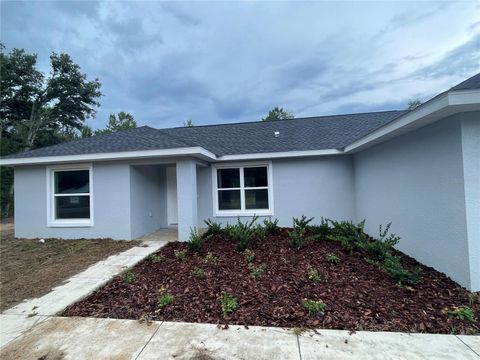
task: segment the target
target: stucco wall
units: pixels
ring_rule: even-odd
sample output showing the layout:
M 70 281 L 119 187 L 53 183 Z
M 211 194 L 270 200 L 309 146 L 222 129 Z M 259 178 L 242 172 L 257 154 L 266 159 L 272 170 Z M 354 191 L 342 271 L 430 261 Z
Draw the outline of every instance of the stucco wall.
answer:
M 292 217 L 298 217 L 304 214 L 310 217 L 315 217 L 315 223 L 319 222 L 321 217 L 350 220 L 354 218 L 353 189 L 353 169 L 352 156 L 331 156 L 329 157 L 322 157 L 294 159 L 285 159 L 273 160 L 272 165 L 274 212 L 272 218 L 278 218 L 280 226 L 292 226 Z M 212 194 L 212 168 L 197 168 L 198 208 L 199 226 L 203 226 L 203 220 L 211 218 L 223 224 L 236 222 L 238 218 L 226 217 L 214 217 Z M 241 221 L 247 221 L 251 217 L 242 217 Z
M 144 165 L 140 166 L 131 166 L 130 171 L 131 232 L 131 237 L 135 238 L 155 231 L 162 227 L 167 227 L 166 178 L 165 168 L 158 165 Z
M 130 199 L 128 195 L 130 190 L 129 164 L 101 162 L 93 164 L 93 171 L 94 227 L 86 227 L 65 228 L 57 227 L 47 227 L 46 166 L 15 167 L 15 236 L 25 238 L 50 237 L 70 239 L 75 238 L 99 238 L 130 239 Z
M 402 237 L 398 248 L 423 263 L 444 272 L 461 284 L 468 287 L 470 283 L 469 261 L 467 237 L 462 157 L 461 122 L 458 116 L 454 116 L 360 152 L 354 158 L 356 220 L 367 219 L 366 230 L 373 234 L 378 234 L 378 225 L 393 222 L 391 230 Z

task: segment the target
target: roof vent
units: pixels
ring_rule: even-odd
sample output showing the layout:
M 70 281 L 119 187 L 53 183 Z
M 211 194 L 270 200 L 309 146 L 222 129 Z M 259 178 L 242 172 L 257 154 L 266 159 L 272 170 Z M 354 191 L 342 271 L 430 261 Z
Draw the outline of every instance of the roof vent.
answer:
M 275 138 L 278 138 L 280 134 L 280 132 L 278 131 L 274 131 L 274 134 Z

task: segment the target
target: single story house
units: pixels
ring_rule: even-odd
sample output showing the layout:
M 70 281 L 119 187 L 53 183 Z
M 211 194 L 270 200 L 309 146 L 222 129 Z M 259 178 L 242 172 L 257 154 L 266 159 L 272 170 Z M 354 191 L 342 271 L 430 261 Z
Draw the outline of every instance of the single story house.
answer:
M 110 134 L 91 137 L 3 157 L 0 164 L 14 167 L 15 219 L 15 236 L 23 238 L 49 237 L 62 238 L 97 238 L 132 239 L 164 227 L 177 226 L 179 240 L 187 240 L 192 227 L 202 227 L 204 220 L 209 218 L 224 224 L 235 221 L 239 217 L 245 221 L 254 216 L 278 218 L 281 226 L 291 226 L 292 218 L 303 215 L 355 221 L 366 219 L 366 230 L 373 235 L 378 234 L 378 225 L 393 222 L 392 231 L 403 237 L 398 249 L 443 272 L 462 285 L 474 291 L 480 290 L 480 73 L 425 102 L 412 111 L 389 111 L 292 119 L 288 120 L 158 129 L 146 126 Z

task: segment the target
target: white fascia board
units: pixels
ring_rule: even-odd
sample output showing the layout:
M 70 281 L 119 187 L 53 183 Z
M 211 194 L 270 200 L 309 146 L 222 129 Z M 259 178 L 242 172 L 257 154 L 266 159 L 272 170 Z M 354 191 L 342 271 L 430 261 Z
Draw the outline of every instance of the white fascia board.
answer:
M 31 165 L 38 164 L 71 163 L 76 162 L 93 161 L 124 160 L 150 158 L 172 156 L 193 156 L 205 160 L 211 161 L 216 159 L 216 155 L 209 151 L 201 147 L 189 147 L 185 148 L 167 149 L 121 152 L 88 154 L 73 155 L 36 157 L 24 158 L 0 159 L 0 165 L 5 166 Z
M 392 122 L 382 127 L 360 139 L 345 147 L 345 153 L 349 153 L 361 150 L 367 147 L 397 136 L 417 128 L 421 127 L 445 117 L 461 112 L 474 111 L 480 110 L 480 90 L 470 90 L 468 91 L 460 91 L 448 93 L 448 92 L 441 94 L 414 110 L 398 118 Z
M 319 156 L 336 155 L 344 153 L 342 150 L 334 149 L 325 149 L 323 150 L 294 151 L 281 152 L 261 153 L 248 154 L 230 155 L 226 155 L 217 157 L 217 161 L 230 161 L 253 160 L 267 159 L 282 158 L 303 157 L 314 156 Z

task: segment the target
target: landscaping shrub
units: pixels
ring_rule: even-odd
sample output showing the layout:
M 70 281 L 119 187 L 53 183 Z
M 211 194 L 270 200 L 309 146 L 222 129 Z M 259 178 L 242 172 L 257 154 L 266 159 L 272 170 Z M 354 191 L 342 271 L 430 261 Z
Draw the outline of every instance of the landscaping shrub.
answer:
M 163 256 L 158 254 L 151 254 L 150 253 L 149 258 L 153 263 L 157 263 L 161 261 L 162 259 L 163 261 Z
M 321 277 L 317 269 L 313 267 L 309 267 L 307 271 L 308 277 L 308 279 L 314 282 L 315 283 L 317 283 L 321 281 Z
M 206 234 L 211 235 L 216 235 L 220 233 L 221 233 L 221 223 L 217 223 L 209 219 L 208 219 L 203 222 L 207 225 L 207 230 Z
M 391 224 L 392 223 L 388 223 L 384 230 L 380 224 L 379 231 L 379 239 L 365 239 L 360 241 L 356 244 L 357 248 L 365 251 L 375 258 L 384 259 L 390 255 L 395 245 L 399 243 L 400 237 L 392 233 L 387 237 Z
M 274 235 L 278 233 L 280 228 L 279 228 L 278 224 L 279 220 L 277 219 L 273 220 L 273 222 L 271 218 L 267 218 L 269 219 L 264 219 L 263 223 L 264 225 L 265 230 L 268 235 Z
M 330 235 L 327 236 L 327 239 L 338 242 L 344 247 L 352 252 L 358 248 L 358 243 L 369 240 L 368 236 L 364 231 L 365 220 L 357 224 L 349 221 L 340 221 L 328 220 L 332 225 L 330 232 Z
M 310 222 L 313 221 L 314 217 L 308 218 L 304 215 L 303 215 L 299 218 L 293 218 L 293 227 L 296 229 L 302 229 L 306 230 Z
M 174 250 L 174 254 L 176 259 L 182 261 L 186 259 L 187 255 L 187 250 L 185 249 L 183 250 Z
M 329 220 L 322 217 L 320 225 L 313 225 L 309 226 L 309 230 L 310 230 L 312 234 L 312 238 L 317 241 L 324 241 L 328 240 L 328 236 L 331 235 L 331 229 L 329 225 Z
M 215 265 L 217 263 L 218 259 L 213 253 L 209 252 L 208 253 L 204 258 L 204 262 L 209 265 Z
M 325 258 L 328 263 L 337 264 L 342 260 L 335 254 L 334 254 L 328 253 Z
M 196 267 L 192 272 L 193 276 L 198 279 L 201 280 L 205 278 L 205 273 L 203 269 L 201 268 Z
M 254 264 L 249 264 L 250 274 L 254 279 L 258 279 L 264 274 L 266 266 L 264 264 L 257 266 L 252 265 Z
M 243 251 L 243 255 L 247 263 L 251 263 L 254 259 L 255 255 L 254 251 L 250 250 L 251 249 L 247 249 Z
M 238 307 L 238 303 L 237 298 L 233 295 L 226 292 L 222 292 L 222 296 L 220 299 L 220 306 L 223 314 L 225 315 L 233 313 Z
M 315 315 L 319 313 L 324 313 L 327 307 L 327 305 L 321 300 L 317 300 L 319 301 L 305 299 L 302 302 L 303 307 L 308 311 L 310 315 Z
M 401 285 L 409 284 L 410 285 L 414 285 L 418 283 L 421 279 L 421 269 L 417 268 L 411 272 L 405 269 L 401 263 L 401 257 L 388 254 L 385 258 L 381 266 L 389 275 Z
M 266 228 L 261 225 L 262 224 L 257 224 L 253 229 L 253 237 L 258 240 L 262 241 L 266 239 L 267 233 Z
M 134 283 L 136 279 L 136 275 L 130 270 L 126 270 L 122 275 L 123 280 L 127 283 L 130 284 Z
M 291 232 L 288 232 L 288 233 L 290 239 L 289 243 L 291 247 L 295 250 L 299 250 L 303 245 L 305 241 L 305 233 L 304 229 L 303 231 L 299 229 L 295 229 Z
M 451 308 L 443 308 L 442 313 L 447 315 L 449 318 L 453 318 L 461 320 L 467 320 L 471 322 L 475 322 L 476 320 L 473 310 L 470 307 L 464 305 L 457 307 L 455 306 Z
M 187 246 L 189 250 L 196 252 L 200 250 L 203 244 L 204 240 L 204 238 L 200 235 L 199 234 L 197 228 L 194 227 L 194 228 L 190 230 L 190 234 L 189 239 L 187 242 Z
M 157 299 L 157 307 L 160 311 L 161 310 L 163 309 L 174 301 L 174 296 L 168 292 L 165 288 L 161 288 L 160 290 L 159 288 L 159 294 L 160 294 Z
M 226 237 L 236 242 L 238 250 L 244 251 L 247 247 L 248 248 L 254 237 L 258 236 L 258 227 L 255 227 L 254 224 L 258 218 L 258 216 L 254 216 L 250 222 L 242 223 L 238 217 L 237 224 L 233 225 L 227 225 L 224 230 Z

